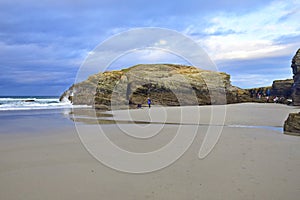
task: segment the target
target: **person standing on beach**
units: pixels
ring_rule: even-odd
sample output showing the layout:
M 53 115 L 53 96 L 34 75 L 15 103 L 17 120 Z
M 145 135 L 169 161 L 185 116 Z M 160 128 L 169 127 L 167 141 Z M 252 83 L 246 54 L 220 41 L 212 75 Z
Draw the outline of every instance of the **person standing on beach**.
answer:
M 266 96 L 269 96 L 270 97 L 271 92 L 269 88 L 268 88 L 266 92 Z
M 147 102 L 150 109 L 151 106 L 151 100 L 149 96 L 147 100 Z
M 268 88 L 266 92 L 266 95 L 267 103 L 269 103 L 270 95 L 270 89 Z

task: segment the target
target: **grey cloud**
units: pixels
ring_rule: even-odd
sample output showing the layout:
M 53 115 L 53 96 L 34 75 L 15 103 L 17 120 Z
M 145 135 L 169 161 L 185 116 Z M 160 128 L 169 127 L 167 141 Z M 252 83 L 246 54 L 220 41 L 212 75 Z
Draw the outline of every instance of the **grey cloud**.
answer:
M 72 74 L 75 78 L 76 71 L 87 54 L 90 51 L 100 42 L 121 30 L 127 30 L 131 28 L 147 26 L 157 26 L 171 28 L 180 31 L 184 30 L 189 24 L 190 20 L 196 20 L 199 26 L 205 25 L 205 19 L 201 16 L 211 15 L 215 12 L 224 11 L 246 12 L 252 9 L 267 3 L 266 1 L 255 0 L 255 1 L 237 0 L 229 1 L 221 0 L 206 1 L 198 0 L 178 1 L 180 2 L 155 0 L 151 1 L 135 0 L 124 1 L 114 0 L 93 0 L 89 1 L 71 0 L 29 0 L 25 1 L 21 0 L 1 0 L 0 5 L 0 66 L 7 66 L 11 69 L 6 73 L 6 77 L 15 77 L 18 81 L 22 77 L 22 71 L 37 76 L 40 74 L 48 73 L 66 80 L 65 87 L 69 86 Z M 122 44 L 115 43 L 110 47 L 115 51 L 116 55 L 123 50 L 126 45 L 132 41 L 128 40 Z M 140 35 L 140 42 L 148 41 L 149 44 L 157 41 L 147 38 Z M 16 88 L 16 83 L 11 79 L 10 83 L 12 89 Z M 6 80 L 1 82 L 4 78 L 2 74 L 0 77 L 0 85 L 3 85 Z M 48 80 L 50 86 L 55 80 Z M 110 52 L 102 52 L 103 57 Z M 28 83 L 27 91 L 32 91 Z M 67 73 L 56 74 L 56 72 L 65 72 Z M 40 81 L 46 86 L 46 81 Z M 8 93 L 8 88 L 4 90 Z

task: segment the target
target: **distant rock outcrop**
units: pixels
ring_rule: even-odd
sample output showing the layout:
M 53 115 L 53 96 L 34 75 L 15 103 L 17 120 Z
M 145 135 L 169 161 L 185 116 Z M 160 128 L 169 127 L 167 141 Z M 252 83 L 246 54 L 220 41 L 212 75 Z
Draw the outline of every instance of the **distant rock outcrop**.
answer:
M 291 113 L 287 119 L 284 124 L 284 130 L 285 134 L 293 135 L 297 135 L 300 136 L 300 113 Z
M 153 104 L 170 106 L 185 105 L 200 105 L 219 104 L 245 102 L 252 101 L 248 91 L 231 85 L 230 80 L 230 75 L 225 73 L 203 70 L 190 66 L 167 64 L 146 64 L 144 65 L 137 65 L 127 69 L 104 72 L 91 76 L 87 80 L 72 86 L 61 96 L 61 99 L 67 98 L 72 100 L 74 104 L 82 104 L 93 105 L 98 108 L 110 108 L 110 106 L 120 106 L 144 104 L 148 96 L 152 99 Z M 70 97 L 70 93 L 75 96 Z
M 291 98 L 292 92 L 292 86 L 294 82 L 293 79 L 287 79 L 285 80 L 277 80 L 273 81 L 272 87 L 271 90 L 271 96 L 275 96 L 287 98 Z
M 293 104 L 297 106 L 300 106 L 300 50 L 299 48 L 292 60 L 292 63 L 291 68 L 292 66 L 294 77 L 293 75 L 294 83 L 292 87 L 292 94 Z

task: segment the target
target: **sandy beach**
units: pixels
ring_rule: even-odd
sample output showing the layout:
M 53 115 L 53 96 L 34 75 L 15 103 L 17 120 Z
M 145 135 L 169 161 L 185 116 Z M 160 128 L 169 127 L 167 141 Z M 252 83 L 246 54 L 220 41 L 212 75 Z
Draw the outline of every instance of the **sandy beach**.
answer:
M 277 104 L 264 104 L 247 103 L 222 106 L 180 107 L 158 107 L 108 112 L 113 115 L 115 121 L 124 121 L 120 124 L 104 124 L 100 125 L 112 142 L 121 148 L 134 152 L 149 152 L 161 148 L 174 138 L 179 126 L 183 126 L 188 136 L 188 130 L 196 131 L 196 136 L 191 145 L 177 161 L 167 167 L 154 172 L 137 174 L 127 173 L 115 170 L 103 164 L 96 159 L 86 149 L 77 133 L 88 135 L 98 130 L 99 125 L 91 123 L 84 123 L 80 120 L 76 120 L 76 128 L 69 110 L 63 110 L 54 112 L 44 111 L 33 114 L 29 112 L 0 113 L 0 199 L 6 200 L 27 199 L 33 200 L 38 199 L 114 199 L 132 200 L 137 199 L 221 199 L 279 199 L 299 199 L 300 193 L 300 150 L 300 137 L 286 135 L 282 134 L 282 125 L 290 112 L 299 112 L 300 108 Z M 199 150 L 209 127 L 221 127 L 222 132 L 218 141 L 209 155 L 202 159 L 198 157 Z M 123 130 L 136 134 L 146 138 L 134 138 L 125 134 Z M 104 119 L 111 119 L 108 114 Z M 125 123 L 129 121 L 142 123 Z

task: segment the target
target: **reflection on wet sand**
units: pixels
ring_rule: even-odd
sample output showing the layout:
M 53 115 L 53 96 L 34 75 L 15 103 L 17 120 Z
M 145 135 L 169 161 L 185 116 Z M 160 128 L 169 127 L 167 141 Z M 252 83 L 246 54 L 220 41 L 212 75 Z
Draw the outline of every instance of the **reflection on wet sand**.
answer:
M 278 126 L 260 126 L 233 124 L 219 124 L 221 125 L 215 124 L 197 123 L 165 122 L 144 121 L 142 120 L 115 120 L 112 114 L 99 110 L 91 108 L 80 108 L 76 109 L 73 109 L 69 114 L 69 118 L 74 122 L 83 124 L 92 125 L 103 124 L 101 125 L 110 124 L 156 124 L 177 125 L 187 125 L 208 126 L 221 126 L 235 128 L 239 128 L 260 129 L 266 129 L 275 131 L 279 132 L 283 132 L 283 131 L 282 127 Z

